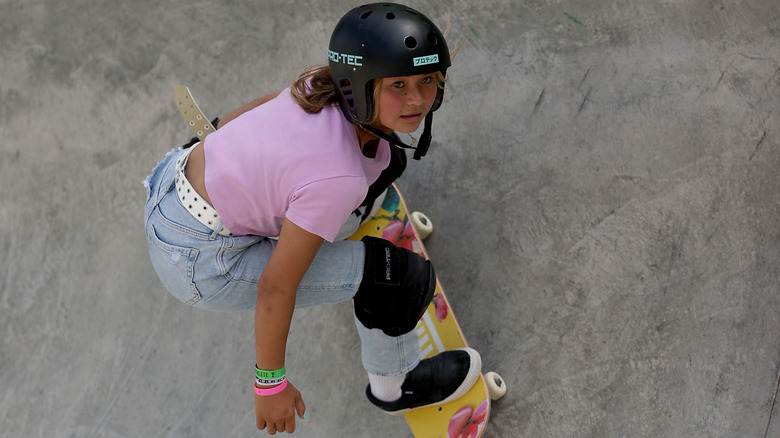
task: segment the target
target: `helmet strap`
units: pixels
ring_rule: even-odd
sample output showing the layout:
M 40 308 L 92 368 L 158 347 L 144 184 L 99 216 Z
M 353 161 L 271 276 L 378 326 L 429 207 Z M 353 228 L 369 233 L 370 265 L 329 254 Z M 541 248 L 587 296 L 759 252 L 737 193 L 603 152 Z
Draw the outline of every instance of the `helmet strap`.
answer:
M 412 158 L 419 161 L 421 157 L 426 155 L 430 145 L 432 138 L 431 129 L 433 114 L 433 110 L 426 115 L 424 129 L 418 145 Z
M 413 159 L 417 160 L 426 155 L 432 139 L 431 129 L 433 113 L 432 111 L 427 114 L 425 120 L 424 129 L 419 142 L 416 147 L 402 142 L 393 134 L 388 134 L 370 125 L 361 124 L 362 127 L 393 145 L 403 149 L 411 149 L 415 150 L 413 157 Z

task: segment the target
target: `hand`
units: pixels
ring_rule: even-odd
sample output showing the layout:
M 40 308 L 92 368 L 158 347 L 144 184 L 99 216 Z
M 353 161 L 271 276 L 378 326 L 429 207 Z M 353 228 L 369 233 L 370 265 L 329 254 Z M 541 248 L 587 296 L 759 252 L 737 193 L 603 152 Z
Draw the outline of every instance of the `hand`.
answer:
M 305 406 L 299 391 L 288 381 L 288 385 L 283 391 L 278 394 L 270 396 L 255 396 L 256 423 L 259 430 L 267 429 L 268 434 L 273 435 L 277 432 L 282 432 L 293 433 L 295 430 L 295 418 L 296 410 L 299 418 L 304 418 Z

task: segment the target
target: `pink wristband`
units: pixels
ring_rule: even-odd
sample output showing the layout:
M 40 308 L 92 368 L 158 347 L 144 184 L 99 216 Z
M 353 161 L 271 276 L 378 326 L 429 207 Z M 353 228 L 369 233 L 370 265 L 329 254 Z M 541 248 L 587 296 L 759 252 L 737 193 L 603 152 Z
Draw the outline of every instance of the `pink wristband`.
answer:
M 283 391 L 287 386 L 287 379 L 280 384 L 280 385 L 273 387 L 269 389 L 262 389 L 255 386 L 255 391 L 256 395 L 261 396 L 269 396 L 277 394 Z

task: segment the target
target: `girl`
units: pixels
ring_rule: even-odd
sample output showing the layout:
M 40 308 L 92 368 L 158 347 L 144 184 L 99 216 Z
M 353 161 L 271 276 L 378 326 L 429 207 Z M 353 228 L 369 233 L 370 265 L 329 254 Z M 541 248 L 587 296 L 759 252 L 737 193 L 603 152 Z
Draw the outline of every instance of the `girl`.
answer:
M 364 367 L 368 373 L 367 398 L 382 410 L 394 414 L 459 398 L 469 390 L 479 376 L 482 361 L 473 349 L 455 350 L 422 361 L 415 326 L 431 299 L 436 280 L 431 264 L 414 253 L 372 237 L 359 242 L 340 240 L 353 232 L 374 201 L 406 167 L 404 148 L 413 148 L 399 141 L 393 131 L 411 133 L 425 120 L 425 128 L 414 158 L 424 155 L 430 141 L 431 114 L 441 105 L 446 71 L 451 62 L 444 36 L 423 14 L 402 5 L 383 3 L 363 6 L 346 13 L 334 30 L 329 45 L 328 66 L 308 70 L 288 89 L 256 100 L 230 113 L 203 142 L 169 153 L 147 178 L 148 198 L 145 210 L 145 224 L 151 260 L 163 284 L 179 299 L 196 308 L 224 311 L 255 310 L 255 406 L 257 427 L 273 435 L 278 431 L 295 432 L 295 412 L 302 418 L 306 408 L 299 391 L 286 378 L 285 348 L 294 308 L 353 299 Z

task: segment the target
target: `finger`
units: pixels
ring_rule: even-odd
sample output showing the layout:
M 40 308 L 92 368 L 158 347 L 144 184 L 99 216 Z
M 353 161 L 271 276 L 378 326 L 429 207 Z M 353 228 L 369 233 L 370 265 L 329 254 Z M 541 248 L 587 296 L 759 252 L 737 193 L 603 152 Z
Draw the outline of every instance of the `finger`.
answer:
M 257 426 L 258 430 L 264 430 L 266 427 L 266 423 L 264 420 L 260 420 L 257 422 Z
M 286 428 L 284 430 L 289 434 L 290 434 L 294 433 L 296 428 L 295 419 L 294 414 L 291 420 L 285 423 Z
M 305 404 L 302 399 L 303 398 L 298 398 L 296 401 L 295 405 L 298 416 L 302 419 L 306 419 L 305 412 L 306 412 L 306 408 Z

